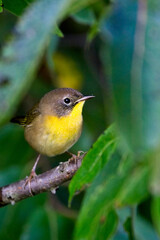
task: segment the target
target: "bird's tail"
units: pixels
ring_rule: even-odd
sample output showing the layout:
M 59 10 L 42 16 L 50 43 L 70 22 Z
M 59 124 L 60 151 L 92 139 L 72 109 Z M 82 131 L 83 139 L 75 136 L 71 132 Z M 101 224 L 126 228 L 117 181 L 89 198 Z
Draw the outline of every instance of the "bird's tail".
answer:
M 26 119 L 23 115 L 22 117 L 15 117 L 10 120 L 10 122 L 20 124 L 18 125 L 22 125 L 25 126 L 26 124 Z

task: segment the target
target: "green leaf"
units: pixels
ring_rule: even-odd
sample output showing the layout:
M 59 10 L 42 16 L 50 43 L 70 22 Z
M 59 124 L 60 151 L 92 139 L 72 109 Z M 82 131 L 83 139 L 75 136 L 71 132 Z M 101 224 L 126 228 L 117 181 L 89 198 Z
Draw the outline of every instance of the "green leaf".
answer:
M 131 209 L 130 209 L 126 207 L 122 209 L 118 209 L 118 215 L 120 220 L 123 224 L 125 228 L 125 229 L 128 233 L 130 238 L 128 239 L 145 240 L 150 240 L 152 239 L 157 240 L 159 239 L 153 225 L 145 219 L 143 218 L 135 212 L 131 214 Z M 120 240 L 124 238 L 122 238 L 116 238 L 113 240 Z M 158 221 L 157 224 L 159 223 Z
M 14 14 L 18 16 L 22 14 L 27 6 L 28 6 L 28 4 L 26 0 L 11 0 L 13 1 L 8 0 L 4 0 L 4 8 Z
M 69 186 L 69 190 L 70 194 L 69 200 L 70 202 L 72 198 L 76 191 L 80 190 L 86 185 L 92 182 L 92 181 L 98 173 L 104 166 L 106 163 L 110 158 L 112 154 L 115 150 L 117 143 L 117 138 L 115 135 L 115 126 L 111 125 L 97 140 L 84 158 L 82 164 L 82 165 L 73 178 Z
M 29 87 L 33 78 L 36 69 L 44 52 L 46 44 L 47 44 L 54 27 L 56 23 L 64 13 L 64 11 L 69 5 L 70 1 L 64 0 L 59 0 L 58 2 L 55 0 L 41 0 L 33 3 L 28 10 L 22 17 L 20 22 L 16 25 L 15 35 L 12 41 L 3 49 L 2 58 L 0 62 L 0 80 L 1 84 L 0 89 L 0 124 L 10 117 L 13 111 L 13 107 L 17 104 L 20 98 L 25 94 Z
M 56 23 L 54 30 L 54 32 L 53 33 L 57 35 L 59 37 L 64 37 L 63 33 L 62 32 L 58 26 L 57 25 Z
M 111 35 L 111 50 L 112 72 L 112 80 L 114 99 L 118 125 L 120 130 L 130 147 L 136 151 L 134 152 L 147 151 L 158 146 L 160 142 L 160 129 L 159 125 L 160 119 L 160 101 L 158 96 L 160 68 L 159 64 L 160 54 L 160 46 L 159 42 L 160 36 L 160 24 L 158 12 L 160 11 L 160 1 L 156 0 L 150 1 L 144 1 L 141 8 L 139 1 L 117 0 L 115 10 L 112 15 L 109 22 L 106 22 L 106 29 L 110 31 Z M 157 34 L 152 34 L 154 30 Z
M 129 240 L 127 236 L 126 236 L 124 232 L 120 231 L 119 230 L 112 240 L 123 240 L 121 239 L 125 240 Z
M 142 166 L 144 165 L 140 166 L 139 166 L 133 169 L 129 176 L 127 178 L 124 185 L 119 194 L 116 200 L 116 204 L 119 206 L 131 205 L 136 204 L 143 200 L 144 198 L 148 196 L 149 192 L 148 193 L 149 182 L 150 170 L 148 165 Z
M 66 10 L 66 15 L 70 15 L 71 13 L 71 15 L 79 11 L 83 8 L 87 7 L 87 6 L 92 4 L 96 2 L 98 2 L 98 0 L 80 0 L 82 1 L 77 0 L 73 0 L 71 5 L 69 6 L 71 7 Z
M 90 42 L 93 40 L 98 33 L 99 31 L 100 33 L 100 23 L 97 21 L 95 21 L 95 22 L 91 27 L 89 32 L 87 36 L 87 41 Z
M 124 228 L 128 234 L 129 236 L 129 240 L 134 240 L 134 238 L 132 230 L 132 221 L 131 217 L 128 217 L 125 222 L 124 224 Z
M 159 225 L 160 221 L 160 196 L 155 196 L 152 201 L 151 212 L 154 225 L 160 237 L 160 223 Z
M 72 18 L 79 23 L 83 24 L 92 25 L 95 21 L 95 17 L 93 12 L 90 8 L 87 8 L 83 9 L 80 11 L 72 15 Z
M 95 236 L 94 240 L 95 239 L 96 240 L 98 236 L 98 238 L 99 240 L 103 240 L 103 239 L 105 240 L 110 239 L 110 238 L 116 230 L 117 228 L 118 222 L 118 218 L 116 213 L 115 210 L 111 209 L 111 210 L 104 212 L 100 219 L 100 222 L 99 223 L 97 232 L 94 232 Z
M 159 172 L 160 164 L 160 153 L 159 148 L 157 151 L 153 151 L 152 155 L 150 156 L 150 160 L 149 164 L 150 162 L 151 171 L 151 175 L 150 188 L 151 192 L 155 195 L 159 195 L 160 193 L 160 176 Z
M 124 228 L 124 224 L 125 224 L 128 218 L 130 218 L 131 214 L 131 209 L 128 207 L 124 207 L 126 208 L 117 208 L 116 211 L 119 219 L 119 223 L 117 232 L 113 239 L 114 240 L 121 240 L 121 239 L 125 240 L 129 240 L 128 234 L 127 233 Z
M 96 17 L 92 25 L 91 26 L 89 31 L 87 35 L 87 40 L 88 44 L 97 36 L 100 31 L 101 33 L 102 27 L 103 23 L 104 25 L 104 20 L 108 18 L 110 15 L 111 7 L 111 3 L 109 2 L 104 3 L 102 0 L 102 2 L 98 1 L 100 2 L 97 2 L 97 5 L 95 4 L 97 8 L 95 8 L 96 10 Z M 97 14 L 97 10 L 98 8 L 98 12 Z M 108 67 L 107 68 L 108 70 Z
M 155 240 L 159 240 L 159 238 L 152 225 L 143 218 L 139 216 L 137 216 L 134 223 L 135 235 L 137 240 L 150 240 L 154 239 Z
M 99 239 L 99 236 L 95 235 L 96 232 L 98 232 L 98 228 L 100 223 L 100 220 L 105 213 L 113 206 L 114 202 L 115 199 L 124 183 L 125 179 L 125 177 L 128 173 L 128 171 L 127 171 L 121 175 L 117 174 L 118 167 L 120 162 L 120 156 L 116 154 L 112 156 L 112 157 L 103 169 L 95 179 L 91 186 L 90 187 L 87 191 L 78 220 L 75 232 L 75 240 L 82 240 Z M 115 228 L 112 225 L 113 229 Z M 114 226 L 114 221 L 113 224 Z
M 2 0 L 0 0 L 0 13 L 4 12 L 3 11 L 3 4 Z

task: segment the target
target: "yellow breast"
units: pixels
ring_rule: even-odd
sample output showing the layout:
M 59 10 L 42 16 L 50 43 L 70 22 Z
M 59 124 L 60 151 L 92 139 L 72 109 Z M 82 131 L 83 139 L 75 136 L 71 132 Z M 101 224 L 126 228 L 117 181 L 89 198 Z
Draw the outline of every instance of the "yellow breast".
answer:
M 68 115 L 60 117 L 52 116 L 44 116 L 44 145 L 45 154 L 49 156 L 53 156 L 59 154 L 60 154 L 68 150 L 78 139 L 80 137 L 82 125 L 82 110 L 84 102 L 79 102 L 73 109 L 71 113 Z

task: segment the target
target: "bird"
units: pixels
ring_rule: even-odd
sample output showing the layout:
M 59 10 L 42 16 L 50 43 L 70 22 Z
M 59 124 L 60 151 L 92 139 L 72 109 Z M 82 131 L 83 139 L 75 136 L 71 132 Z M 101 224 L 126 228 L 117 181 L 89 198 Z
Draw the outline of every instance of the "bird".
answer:
M 85 96 L 77 90 L 70 88 L 59 88 L 51 91 L 45 94 L 40 100 L 25 116 L 19 117 L 15 117 L 11 119 L 11 123 L 16 123 L 24 127 L 24 136 L 26 140 L 32 148 L 36 150 L 39 154 L 37 158 L 29 176 L 27 182 L 30 183 L 31 179 L 36 176 L 36 167 L 40 158 L 41 154 L 51 157 L 61 154 L 68 151 L 77 141 L 81 135 L 82 127 L 83 120 L 82 113 L 83 106 L 86 100 L 93 98 L 95 96 Z

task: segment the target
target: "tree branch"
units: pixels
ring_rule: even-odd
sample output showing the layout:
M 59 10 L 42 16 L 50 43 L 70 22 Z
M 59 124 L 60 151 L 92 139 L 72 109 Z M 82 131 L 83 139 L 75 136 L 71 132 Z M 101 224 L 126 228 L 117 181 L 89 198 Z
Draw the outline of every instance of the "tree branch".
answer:
M 76 160 L 72 158 L 65 162 L 61 163 L 56 167 L 48 171 L 38 175 L 36 177 L 31 180 L 31 184 L 30 184 L 32 192 L 33 195 L 30 193 L 28 184 L 24 184 L 26 183 L 26 179 L 21 180 L 17 182 L 10 184 L 0 188 L 0 207 L 3 207 L 9 204 L 13 205 L 17 202 L 29 197 L 42 193 L 43 192 L 52 191 L 50 192 L 55 193 L 57 188 L 65 182 L 71 179 L 75 173 L 81 165 L 82 160 L 85 154 L 81 154 L 83 155 L 77 157 Z

